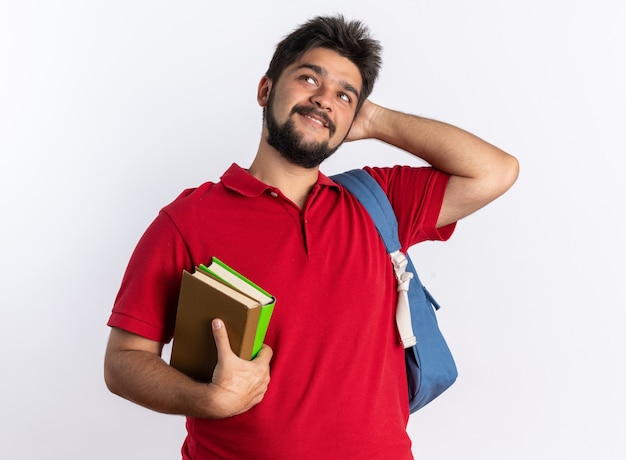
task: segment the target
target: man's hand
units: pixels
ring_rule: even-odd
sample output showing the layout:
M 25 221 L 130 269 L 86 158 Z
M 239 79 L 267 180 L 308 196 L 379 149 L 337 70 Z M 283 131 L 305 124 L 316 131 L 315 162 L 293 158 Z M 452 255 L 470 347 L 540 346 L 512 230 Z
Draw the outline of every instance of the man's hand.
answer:
M 382 107 L 378 106 L 367 99 L 363 104 L 359 111 L 345 140 L 348 141 L 352 141 L 371 138 L 372 137 L 371 133 L 373 126 L 380 114 Z
M 214 336 L 218 354 L 218 362 L 213 374 L 211 385 L 213 389 L 213 396 L 217 411 L 214 416 L 219 418 L 233 416 L 245 412 L 260 402 L 263 398 L 268 388 L 270 377 L 269 364 L 273 353 L 270 347 L 264 345 L 254 360 L 248 361 L 240 358 L 232 352 L 224 323 L 218 319 L 212 322 Z

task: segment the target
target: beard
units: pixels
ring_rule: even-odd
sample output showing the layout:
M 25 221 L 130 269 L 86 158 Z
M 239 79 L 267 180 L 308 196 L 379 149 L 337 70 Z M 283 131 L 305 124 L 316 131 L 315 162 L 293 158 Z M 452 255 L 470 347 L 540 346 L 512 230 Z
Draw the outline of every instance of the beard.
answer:
M 293 164 L 309 169 L 319 166 L 323 161 L 329 157 L 338 149 L 342 142 L 335 147 L 330 147 L 329 140 L 317 142 L 305 142 L 302 135 L 296 131 L 293 115 L 297 114 L 301 115 L 314 114 L 324 120 L 329 132 L 329 139 L 335 133 L 336 127 L 328 118 L 325 113 L 317 110 L 313 107 L 309 107 L 297 105 L 292 110 L 287 121 L 281 125 L 277 121 L 273 112 L 273 104 L 274 100 L 272 92 L 270 93 L 267 104 L 265 114 L 266 125 L 268 130 L 267 142 L 274 148 L 286 159 Z

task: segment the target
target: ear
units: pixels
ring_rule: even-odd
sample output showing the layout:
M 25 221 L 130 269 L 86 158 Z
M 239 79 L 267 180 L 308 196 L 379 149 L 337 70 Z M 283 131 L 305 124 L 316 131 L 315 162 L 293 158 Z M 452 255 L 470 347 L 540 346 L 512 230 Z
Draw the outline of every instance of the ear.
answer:
M 272 82 L 267 76 L 263 76 L 260 81 L 258 87 L 257 96 L 257 100 L 258 104 L 262 107 L 266 107 L 269 96 L 272 86 Z

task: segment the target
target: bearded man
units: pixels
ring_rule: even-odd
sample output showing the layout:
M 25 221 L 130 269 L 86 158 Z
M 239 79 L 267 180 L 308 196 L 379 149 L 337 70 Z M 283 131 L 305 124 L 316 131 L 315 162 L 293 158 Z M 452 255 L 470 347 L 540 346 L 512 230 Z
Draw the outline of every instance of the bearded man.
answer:
M 406 429 L 409 413 L 403 348 L 395 330 L 396 281 L 384 247 L 366 211 L 350 193 L 320 172 L 320 164 L 346 141 L 375 138 L 425 160 L 431 166 L 417 168 L 398 166 L 365 168 L 386 192 L 397 216 L 403 251 L 423 240 L 448 240 L 458 221 L 500 196 L 514 183 L 519 169 L 515 158 L 475 136 L 452 125 L 394 111 L 368 100 L 381 65 L 381 48 L 362 23 L 337 17 L 315 17 L 281 40 L 258 88 L 257 99 L 264 112 L 263 130 L 256 154 L 248 170 L 234 164 L 218 180 L 187 190 L 161 211 L 139 242 L 131 258 L 109 320 L 111 331 L 105 359 L 105 379 L 110 391 L 152 410 L 187 416 L 187 435 L 182 448 L 183 459 L 397 459 L 413 459 Z M 275 295 L 277 301 L 265 344 L 254 361 L 241 360 L 231 351 L 224 322 L 216 318 L 212 324 L 219 359 L 211 382 L 197 382 L 168 365 L 161 357 L 163 346 L 172 339 L 182 273 L 216 256 Z

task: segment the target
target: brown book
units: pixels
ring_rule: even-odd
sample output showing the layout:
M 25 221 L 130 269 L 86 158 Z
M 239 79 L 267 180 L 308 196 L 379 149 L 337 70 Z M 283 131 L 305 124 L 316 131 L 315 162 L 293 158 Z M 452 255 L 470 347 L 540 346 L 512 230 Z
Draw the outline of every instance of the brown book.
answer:
M 198 381 L 210 382 L 217 362 L 217 351 L 212 331 L 211 321 L 217 317 L 224 321 L 233 352 L 243 359 L 251 360 L 253 353 L 253 348 L 261 306 L 259 302 L 215 279 L 199 271 L 191 273 L 184 270 L 178 305 L 170 365 Z

